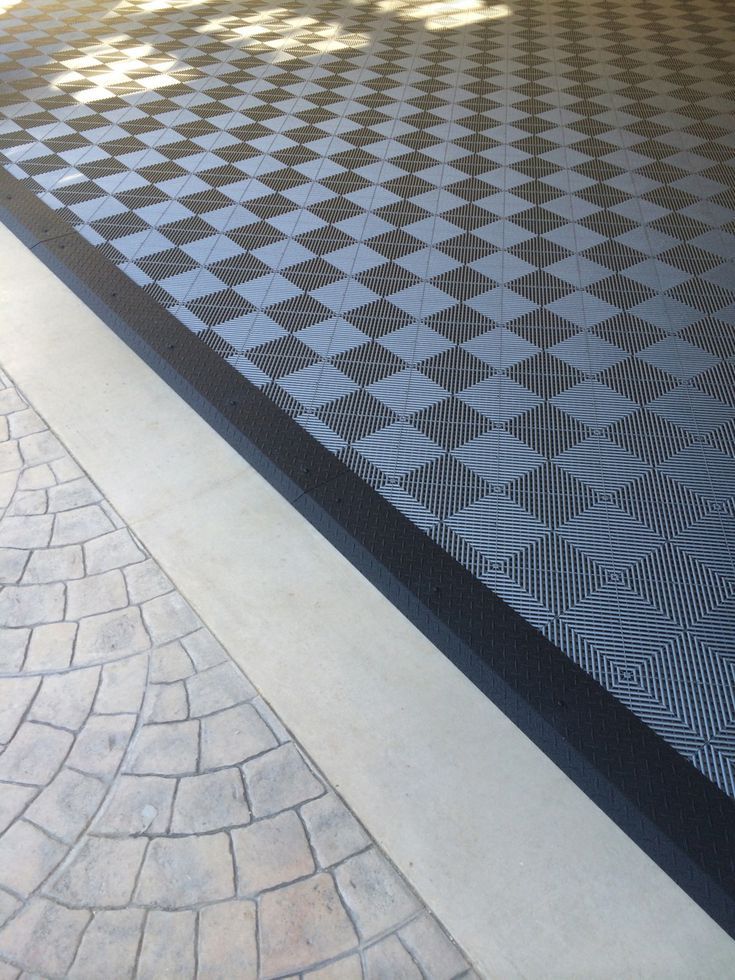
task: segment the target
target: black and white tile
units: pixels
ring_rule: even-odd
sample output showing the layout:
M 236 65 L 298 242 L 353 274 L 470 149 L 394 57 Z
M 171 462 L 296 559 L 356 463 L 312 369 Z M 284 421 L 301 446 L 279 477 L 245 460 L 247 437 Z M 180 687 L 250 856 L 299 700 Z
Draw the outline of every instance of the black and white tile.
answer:
M 735 785 L 735 14 L 726 0 L 610 3 L 606 0 L 446 0 L 338 0 L 235 3 L 200 0 L 0 0 L 0 153 L 7 169 L 238 370 L 732 796 Z

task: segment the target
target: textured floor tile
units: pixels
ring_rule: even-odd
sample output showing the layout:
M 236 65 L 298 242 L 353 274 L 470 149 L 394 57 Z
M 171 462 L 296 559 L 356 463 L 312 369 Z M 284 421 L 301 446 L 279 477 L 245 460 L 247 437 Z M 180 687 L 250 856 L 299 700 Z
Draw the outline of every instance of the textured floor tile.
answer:
M 69 733 L 40 724 L 25 721 L 20 727 L 0 758 L 0 780 L 12 781 L 41 786 L 46 784 L 55 774 L 60 767 L 73 741 Z
M 165 833 L 168 828 L 176 784 L 175 780 L 154 776 L 133 776 L 121 775 L 117 781 L 105 806 L 104 811 L 95 822 L 94 829 L 97 834 L 134 835 L 145 832 L 155 833 Z
M 30 974 L 37 973 L 42 975 L 63 976 L 71 965 L 82 933 L 90 918 L 89 913 L 81 910 L 69 910 L 39 897 L 33 900 L 12 920 L 0 932 L 0 955 L 21 964 Z
M 172 590 L 173 586 L 155 562 L 150 559 L 136 564 L 130 565 L 123 569 L 130 602 L 134 604 L 143 603 Z
M 263 895 L 259 904 L 261 939 L 261 970 L 267 976 L 296 972 L 347 951 L 358 943 L 356 934 L 338 899 L 332 880 L 328 875 L 322 874 Z
M 28 518 L 24 517 L 5 517 L 0 524 L 0 547 L 25 549 L 44 548 L 49 544 L 54 518 L 46 515 Z
M 201 758 L 200 765 L 203 770 L 220 766 L 240 763 L 277 745 L 276 739 L 253 707 L 247 704 L 243 704 L 201 719 Z
M 86 476 L 57 486 L 51 487 L 48 492 L 48 507 L 50 513 L 74 509 L 97 502 L 101 499 L 101 494 Z
M 64 483 L 77 480 L 85 475 L 80 467 L 71 457 L 68 453 L 57 455 L 50 463 L 50 467 L 54 475 L 56 483 Z
M 81 578 L 84 574 L 84 569 L 81 548 L 76 544 L 63 547 L 38 550 L 33 552 L 28 563 L 22 580 L 24 584 L 38 584 L 67 581 Z
M 144 621 L 154 643 L 162 644 L 186 635 L 197 629 L 201 624 L 198 618 L 185 600 L 175 592 L 145 602 L 142 607 Z
M 47 430 L 39 433 L 29 435 L 19 440 L 19 445 L 25 464 L 31 466 L 56 460 L 66 455 L 64 448 L 53 434 Z
M 92 715 L 88 720 L 77 737 L 68 759 L 68 764 L 88 774 L 104 779 L 112 777 L 116 771 L 125 752 L 135 723 L 135 717 L 130 715 L 98 716 Z
M 35 791 L 33 787 L 9 784 L 4 784 L 0 793 L 0 835 L 8 827 L 25 808 L 35 795 Z
M 16 627 L 31 626 L 60 619 L 63 615 L 64 603 L 64 586 L 59 583 L 46 585 L 6 586 L 0 595 L 0 627 Z
M 252 705 L 273 733 L 277 740 L 281 744 L 293 740 L 291 734 L 286 728 L 282 722 L 262 697 L 258 696 L 251 701 Z
M 391 936 L 367 949 L 364 955 L 365 969 L 365 980 L 382 980 L 389 977 L 399 977 L 403 980 L 422 980 L 422 974 L 407 951 L 395 936 Z
M 28 406 L 16 388 L 12 387 L 8 387 L 0 390 L 0 414 L 5 415 L 26 410 Z
M 60 670 L 66 668 L 71 664 L 77 628 L 77 624 L 67 623 L 54 623 L 36 627 L 32 633 L 28 647 L 28 652 L 25 666 L 28 671 Z
M 83 617 L 112 611 L 128 606 L 128 597 L 122 573 L 118 570 L 108 572 L 83 578 L 69 583 L 67 593 L 66 619 L 77 620 Z
M 170 831 L 179 834 L 195 834 L 244 824 L 250 821 L 250 813 L 245 799 L 241 773 L 238 769 L 232 768 L 195 776 L 185 777 L 179 781 Z
M 400 930 L 399 937 L 429 980 L 451 980 L 467 969 L 467 964 L 457 947 L 453 944 L 431 916 L 425 914 Z
M 38 692 L 29 715 L 29 720 L 44 722 L 76 731 L 81 728 L 89 713 L 96 693 L 99 679 L 99 668 L 92 668 L 68 672 L 67 674 L 45 677 Z
M 189 706 L 185 687 L 182 681 L 169 684 L 161 685 L 149 685 L 143 709 L 143 720 L 148 723 L 160 723 L 187 720 L 189 713 Z
M 84 553 L 100 570 L 84 578 L 79 543 L 41 549 L 17 564 L 13 575 L 31 567 L 39 578 L 60 575 L 59 587 L 70 587 L 67 607 L 52 614 L 81 616 L 81 624 L 53 621 L 29 628 L 8 626 L 2 631 L 3 669 L 11 671 L 0 684 L 0 780 L 5 788 L 0 795 L 0 975 L 11 977 L 136 978 L 227 978 L 319 976 L 348 980 L 360 975 L 359 938 L 332 877 L 319 871 L 314 861 L 337 862 L 370 842 L 349 811 L 323 785 L 281 723 L 211 635 L 193 616 L 149 557 L 124 534 L 118 518 L 68 456 L 60 456 L 54 439 L 30 444 L 39 455 L 54 456 L 50 464 L 32 466 L 21 503 L 38 504 L 37 490 L 69 488 L 51 496 L 60 515 L 77 515 L 65 528 L 77 535 L 101 514 L 118 528 L 85 544 Z M 149 609 L 148 623 L 160 638 L 196 626 L 180 639 L 164 640 L 153 649 L 137 608 L 94 612 L 122 599 L 131 586 Z M 381 895 L 377 915 L 385 915 L 385 895 Z M 182 721 L 190 709 L 202 717 Z M 28 587 L 29 597 L 46 582 Z
M 199 913 L 198 952 L 198 967 L 200 975 L 211 980 L 255 980 L 258 974 L 257 968 L 258 956 L 256 940 L 256 916 L 254 903 L 242 901 L 221 903 L 204 909 Z
M 335 963 L 310 971 L 304 975 L 309 980 L 363 980 L 364 976 L 359 956 L 355 955 L 351 955 L 337 960 Z
M 259 817 L 272 814 L 322 794 L 325 789 L 308 767 L 293 743 L 289 743 L 245 764 L 243 770 L 254 815 Z
M 101 662 L 145 651 L 150 647 L 150 641 L 143 626 L 139 610 L 134 608 L 91 616 L 82 620 L 79 624 L 74 653 L 74 666 L 82 666 L 95 662 Z
M 84 554 L 88 574 L 92 575 L 129 565 L 143 560 L 145 556 L 135 543 L 128 529 L 111 530 L 108 526 L 107 532 L 84 544 Z
M 152 841 L 149 848 L 136 892 L 136 901 L 140 904 L 162 908 L 175 909 L 191 905 L 234 897 L 234 870 L 227 836 L 223 833 L 198 837 L 192 836 L 169 839 L 158 838 Z
M 261 891 L 311 874 L 315 869 L 313 860 L 303 827 L 298 817 L 292 810 L 278 816 L 257 822 L 251 826 L 233 831 L 232 836 L 237 872 L 239 895 L 255 894 Z
M 136 977 L 142 980 L 160 980 L 164 978 L 172 980 L 193 980 L 196 971 L 195 944 L 196 913 L 189 911 L 172 912 L 152 910 L 147 917 Z
M 99 980 L 102 976 L 121 978 L 133 975 L 138 948 L 142 932 L 144 911 L 136 909 L 123 909 L 97 912 L 85 932 L 78 952 L 73 965 L 68 974 L 69 980 Z
M 26 897 L 38 887 L 64 857 L 67 851 L 66 847 L 53 840 L 28 822 L 20 820 L 7 830 L 0 839 L 0 885 L 22 897 Z
M 350 812 L 336 796 L 330 793 L 304 805 L 300 811 L 317 858 L 323 868 L 339 862 L 370 844 L 368 836 Z
M 240 702 L 254 698 L 257 692 L 233 663 L 225 663 L 192 676 L 186 682 L 191 713 L 193 717 L 209 714 L 232 706 Z
M 11 515 L 41 515 L 47 512 L 47 502 L 45 490 L 33 490 L 23 491 L 19 490 L 15 494 L 12 501 L 7 509 L 6 514 Z
M 69 844 L 73 843 L 91 819 L 101 803 L 105 792 L 105 787 L 99 780 L 67 768 L 63 768 L 31 804 L 27 812 L 29 819 L 54 836 Z
M 10 677 L 0 679 L 0 744 L 9 742 L 27 711 L 38 690 L 40 682 L 37 678 L 23 677 Z
M 145 725 L 137 736 L 131 755 L 126 762 L 126 771 L 140 774 L 183 775 L 195 772 L 197 767 L 199 728 L 198 721 L 184 721 L 165 724 Z
M 106 664 L 102 669 L 100 686 L 95 700 L 94 711 L 101 714 L 113 714 L 140 711 L 146 685 L 148 664 L 146 655 L 128 657 L 120 661 Z
M 84 908 L 91 907 L 123 908 L 129 904 L 146 847 L 147 842 L 144 838 L 124 839 L 115 839 L 88 837 L 70 865 L 45 888 L 45 893 L 68 906 Z
M 17 899 L 4 890 L 0 890 L 0 928 L 18 911 L 22 904 L 21 901 Z
M 347 860 L 335 870 L 335 877 L 342 897 L 353 914 L 358 929 L 362 937 L 370 938 L 391 929 L 419 910 L 420 906 L 416 898 L 396 872 L 375 849 L 371 849 Z
M 55 517 L 54 530 L 51 545 L 56 546 L 83 543 L 112 530 L 113 526 L 104 511 L 97 505 L 91 505 L 60 513 Z
M 198 671 L 202 671 L 228 660 L 227 655 L 222 647 L 207 629 L 202 629 L 184 638 L 182 644 L 194 663 Z
M 4 629 L 3 644 L 0 648 L 0 671 L 14 673 L 20 670 L 27 652 L 29 638 L 31 634 L 27 628 Z
M 37 489 L 48 488 L 55 485 L 55 478 L 51 469 L 47 464 L 42 464 L 25 468 L 19 478 L 18 485 L 20 489 Z
M 0 551 L 0 584 L 13 584 L 19 582 L 29 560 L 27 551 L 10 548 L 2 548 Z
M 169 683 L 187 678 L 193 673 L 194 668 L 190 659 L 183 647 L 177 640 L 172 643 L 157 647 L 151 655 L 150 679 L 152 683 Z

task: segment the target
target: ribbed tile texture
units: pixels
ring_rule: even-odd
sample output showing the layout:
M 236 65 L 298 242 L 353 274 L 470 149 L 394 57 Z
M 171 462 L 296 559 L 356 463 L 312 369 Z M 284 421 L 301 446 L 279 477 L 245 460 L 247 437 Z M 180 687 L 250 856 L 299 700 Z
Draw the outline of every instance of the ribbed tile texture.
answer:
M 730 794 L 735 792 L 735 18 L 729 3 L 573 0 L 283 2 L 0 0 L 1 152 L 8 168 L 201 338 Z

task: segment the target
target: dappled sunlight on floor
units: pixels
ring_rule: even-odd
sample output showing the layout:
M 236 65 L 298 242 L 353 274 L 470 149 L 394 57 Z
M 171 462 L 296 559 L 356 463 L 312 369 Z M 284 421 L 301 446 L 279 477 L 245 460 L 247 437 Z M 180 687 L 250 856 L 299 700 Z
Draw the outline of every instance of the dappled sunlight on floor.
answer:
M 433 31 L 451 29 L 482 22 L 507 18 L 513 12 L 507 4 L 488 4 L 481 0 L 436 0 L 432 2 L 415 4 L 410 0 L 378 0 L 378 5 L 381 10 L 395 12 L 402 17 L 414 20 L 423 20 L 426 28 Z

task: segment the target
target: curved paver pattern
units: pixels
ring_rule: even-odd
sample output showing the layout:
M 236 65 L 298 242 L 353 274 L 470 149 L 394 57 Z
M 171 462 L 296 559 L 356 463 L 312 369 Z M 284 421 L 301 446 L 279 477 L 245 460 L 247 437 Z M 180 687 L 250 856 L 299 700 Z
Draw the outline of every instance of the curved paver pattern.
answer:
M 120 980 L 124 978 L 227 980 L 305 976 L 327 980 L 426 978 L 437 980 L 474 976 L 467 962 L 182 597 L 20 393 L 0 374 L 0 885 L 0 980 L 30 977 Z

